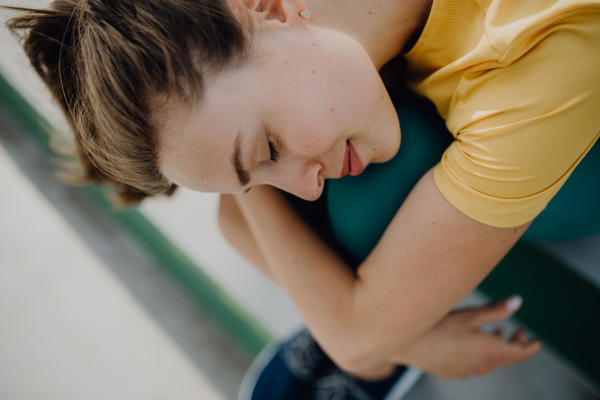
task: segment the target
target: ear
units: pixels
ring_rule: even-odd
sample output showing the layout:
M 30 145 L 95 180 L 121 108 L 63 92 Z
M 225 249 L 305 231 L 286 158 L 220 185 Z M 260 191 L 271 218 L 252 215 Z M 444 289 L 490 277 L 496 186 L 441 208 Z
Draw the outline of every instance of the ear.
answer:
M 300 16 L 300 12 L 307 10 L 307 8 L 303 0 L 242 0 L 247 7 L 252 11 L 259 13 L 264 20 L 276 20 L 284 24 L 292 26 L 306 26 L 308 20 Z

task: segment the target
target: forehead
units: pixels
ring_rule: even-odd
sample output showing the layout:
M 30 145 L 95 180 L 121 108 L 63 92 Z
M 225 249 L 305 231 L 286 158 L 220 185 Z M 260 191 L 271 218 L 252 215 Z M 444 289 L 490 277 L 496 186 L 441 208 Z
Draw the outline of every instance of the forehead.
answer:
M 169 99 L 160 112 L 162 121 L 160 132 L 160 170 L 170 181 L 193 190 L 207 192 L 232 192 L 239 191 L 240 186 L 231 162 L 235 141 L 240 130 L 240 122 L 243 105 L 238 90 L 234 90 L 228 82 L 220 79 L 207 88 L 202 101 L 194 104 L 185 104 L 175 99 Z

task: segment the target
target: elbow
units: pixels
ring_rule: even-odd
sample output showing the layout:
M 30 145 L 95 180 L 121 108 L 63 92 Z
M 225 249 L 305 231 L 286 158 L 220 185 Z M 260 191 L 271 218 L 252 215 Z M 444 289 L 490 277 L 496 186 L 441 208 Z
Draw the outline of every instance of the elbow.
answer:
M 397 318 L 394 324 L 377 322 L 383 319 L 379 316 L 372 316 L 367 313 L 361 313 L 345 320 L 352 321 L 341 328 L 331 343 L 331 351 L 327 353 L 335 364 L 348 373 L 360 376 L 366 372 L 379 370 L 405 361 L 404 353 L 414 339 L 407 334 L 411 331 L 409 321 L 399 324 Z
M 379 366 L 385 363 L 385 360 L 375 360 L 370 354 L 346 354 L 339 357 L 331 357 L 333 362 L 341 369 L 347 373 L 354 376 L 364 376 Z
M 367 376 L 374 371 L 377 371 L 390 365 L 392 356 L 390 346 L 386 346 L 376 333 L 363 332 L 365 334 L 347 335 L 341 340 L 336 341 L 335 345 L 331 347 L 331 351 L 327 352 L 329 356 L 332 360 L 339 368 L 352 375 L 359 376 Z

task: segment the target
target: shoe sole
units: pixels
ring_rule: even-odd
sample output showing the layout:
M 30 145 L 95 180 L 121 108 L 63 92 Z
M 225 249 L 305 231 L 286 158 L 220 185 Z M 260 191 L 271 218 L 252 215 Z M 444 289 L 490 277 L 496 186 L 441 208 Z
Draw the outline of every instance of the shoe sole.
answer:
M 412 388 L 423 374 L 421 370 L 416 368 L 407 366 L 407 368 L 400 378 L 396 383 L 390 390 L 383 400 L 401 400 Z
M 266 346 L 252 362 L 242 381 L 238 394 L 238 400 L 251 400 L 253 390 L 261 373 L 270 361 L 277 353 L 282 343 L 272 342 Z
M 282 343 L 273 342 L 267 345 L 252 362 L 242 381 L 238 394 L 238 400 L 251 400 L 253 390 L 261 373 L 271 360 L 277 353 Z M 396 383 L 382 400 L 401 400 L 412 388 L 423 374 L 421 370 L 413 367 L 408 367 Z

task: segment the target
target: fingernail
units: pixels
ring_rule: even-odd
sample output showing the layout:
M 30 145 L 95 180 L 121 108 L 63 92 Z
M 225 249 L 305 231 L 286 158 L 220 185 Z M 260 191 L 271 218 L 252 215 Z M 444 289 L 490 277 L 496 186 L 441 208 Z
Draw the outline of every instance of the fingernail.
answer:
M 510 298 L 505 302 L 505 306 L 507 310 L 512 311 L 513 311 L 519 308 L 522 304 L 523 300 L 521 296 L 517 295 Z

